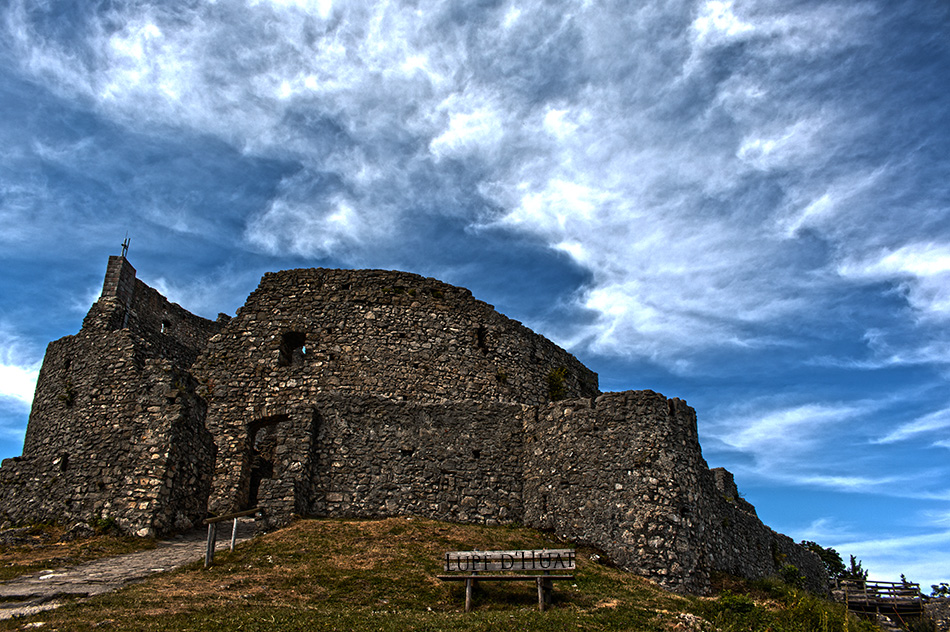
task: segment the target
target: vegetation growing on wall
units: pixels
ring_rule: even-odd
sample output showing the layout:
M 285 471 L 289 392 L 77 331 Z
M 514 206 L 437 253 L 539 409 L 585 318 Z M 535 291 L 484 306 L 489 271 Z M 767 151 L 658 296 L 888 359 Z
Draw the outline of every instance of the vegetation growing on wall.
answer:
M 559 401 L 567 397 L 566 379 L 568 375 L 568 369 L 562 366 L 552 369 L 547 376 L 548 396 L 551 401 Z

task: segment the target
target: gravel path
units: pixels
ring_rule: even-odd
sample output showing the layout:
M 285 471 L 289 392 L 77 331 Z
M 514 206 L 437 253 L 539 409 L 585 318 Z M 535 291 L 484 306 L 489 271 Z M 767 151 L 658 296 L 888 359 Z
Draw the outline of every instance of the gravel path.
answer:
M 28 615 L 58 607 L 70 599 L 87 597 L 112 591 L 126 585 L 203 558 L 206 551 L 207 529 L 199 529 L 173 539 L 157 542 L 157 548 L 98 560 L 67 568 L 48 569 L 0 583 L 0 619 Z M 239 520 L 237 542 L 243 542 L 253 537 L 255 528 L 253 519 Z M 219 525 L 216 551 L 230 547 L 231 522 Z

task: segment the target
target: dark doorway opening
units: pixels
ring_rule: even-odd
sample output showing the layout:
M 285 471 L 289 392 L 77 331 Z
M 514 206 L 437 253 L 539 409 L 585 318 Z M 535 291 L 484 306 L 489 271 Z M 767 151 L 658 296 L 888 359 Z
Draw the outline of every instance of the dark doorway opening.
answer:
M 249 458 L 250 472 L 248 494 L 246 509 L 256 507 L 262 499 L 260 495 L 261 484 L 263 480 L 275 478 L 276 452 L 280 437 L 280 424 L 289 418 L 285 415 L 280 415 L 263 419 L 253 423 L 249 427 Z

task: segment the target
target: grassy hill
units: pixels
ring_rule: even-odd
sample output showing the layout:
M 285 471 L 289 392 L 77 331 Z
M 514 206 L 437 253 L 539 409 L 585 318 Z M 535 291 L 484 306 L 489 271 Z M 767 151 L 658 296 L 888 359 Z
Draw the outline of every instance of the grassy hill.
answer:
M 477 593 L 474 613 L 463 613 L 464 596 L 462 582 L 442 583 L 434 577 L 441 572 L 441 558 L 445 551 L 472 549 L 563 548 L 572 546 L 544 533 L 516 526 L 491 527 L 453 524 L 419 519 L 394 518 L 370 521 L 304 520 L 239 546 L 233 553 L 217 554 L 214 567 L 205 571 L 199 562 L 116 592 L 23 619 L 0 621 L 0 630 L 195 630 L 261 631 L 382 630 L 402 631 L 573 630 L 686 631 L 857 632 L 877 629 L 846 615 L 842 608 L 774 581 L 751 584 L 721 577 L 716 598 L 674 596 L 649 581 L 611 567 L 595 550 L 579 547 L 575 582 L 557 582 L 552 610 L 538 613 L 536 588 L 532 582 L 484 582 Z

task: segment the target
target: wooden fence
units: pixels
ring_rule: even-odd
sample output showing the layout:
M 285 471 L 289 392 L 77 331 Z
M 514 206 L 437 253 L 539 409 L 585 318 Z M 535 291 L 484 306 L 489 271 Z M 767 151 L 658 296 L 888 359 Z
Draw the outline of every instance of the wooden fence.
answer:
M 844 600 L 849 610 L 856 613 L 871 614 L 895 615 L 901 619 L 905 616 L 921 616 L 923 612 L 923 604 L 919 584 L 908 582 L 850 581 L 842 581 L 839 586 L 843 593 Z

